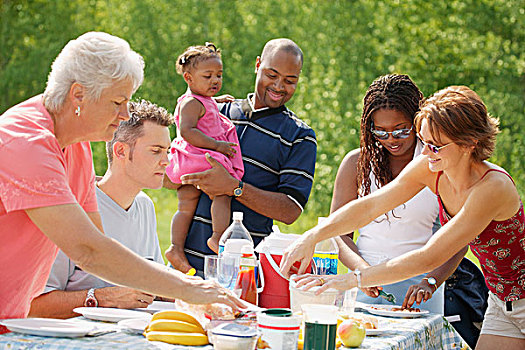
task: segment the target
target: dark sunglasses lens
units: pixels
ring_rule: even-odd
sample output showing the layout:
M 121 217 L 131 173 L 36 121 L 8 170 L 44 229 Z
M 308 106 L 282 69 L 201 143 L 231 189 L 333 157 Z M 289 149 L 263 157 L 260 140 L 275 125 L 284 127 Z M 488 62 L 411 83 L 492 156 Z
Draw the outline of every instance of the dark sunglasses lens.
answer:
M 372 129 L 371 132 L 379 139 L 384 140 L 388 139 L 388 133 L 385 131 L 378 130 Z
M 395 130 L 392 132 L 392 136 L 395 138 L 402 139 L 408 138 L 410 134 L 411 129 L 398 129 L 400 130 Z
M 439 148 L 436 146 L 431 144 L 425 143 L 423 144 L 427 146 L 428 146 L 429 150 L 434 153 L 437 154 L 439 152 Z

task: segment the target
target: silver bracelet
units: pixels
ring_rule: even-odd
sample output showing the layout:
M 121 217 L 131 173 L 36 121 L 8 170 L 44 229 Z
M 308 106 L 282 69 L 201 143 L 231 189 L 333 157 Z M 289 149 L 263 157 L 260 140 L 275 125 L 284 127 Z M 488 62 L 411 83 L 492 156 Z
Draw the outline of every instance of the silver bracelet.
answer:
M 353 272 L 356 277 L 357 281 L 357 287 L 360 288 L 361 288 L 361 271 L 359 269 L 355 269 Z

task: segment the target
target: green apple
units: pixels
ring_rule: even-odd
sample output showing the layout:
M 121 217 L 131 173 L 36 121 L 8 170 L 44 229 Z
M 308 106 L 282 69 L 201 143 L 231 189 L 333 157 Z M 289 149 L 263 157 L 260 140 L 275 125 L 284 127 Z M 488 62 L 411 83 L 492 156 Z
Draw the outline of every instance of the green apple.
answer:
M 359 347 L 364 339 L 366 335 L 366 331 L 363 325 L 358 321 L 351 319 L 347 319 L 340 324 L 337 329 L 337 334 L 343 344 L 347 347 Z

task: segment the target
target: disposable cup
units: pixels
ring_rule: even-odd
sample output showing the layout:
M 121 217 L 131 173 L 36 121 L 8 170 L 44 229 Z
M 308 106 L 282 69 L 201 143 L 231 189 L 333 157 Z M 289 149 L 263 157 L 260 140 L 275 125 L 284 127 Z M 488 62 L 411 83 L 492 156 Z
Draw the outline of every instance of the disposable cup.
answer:
M 351 288 L 353 289 L 346 290 L 342 307 L 342 311 L 347 314 L 351 314 L 354 312 L 355 306 L 358 290 L 358 288 Z
M 305 323 L 304 342 L 304 350 L 334 350 L 336 341 L 337 319 L 337 312 L 338 308 L 336 306 L 330 305 L 307 304 L 301 306 Z

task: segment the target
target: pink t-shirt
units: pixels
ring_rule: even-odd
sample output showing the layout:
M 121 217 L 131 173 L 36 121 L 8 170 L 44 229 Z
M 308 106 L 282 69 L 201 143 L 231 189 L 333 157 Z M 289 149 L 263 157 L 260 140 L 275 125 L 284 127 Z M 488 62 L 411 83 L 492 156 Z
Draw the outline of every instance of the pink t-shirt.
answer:
M 27 317 L 31 300 L 40 294 L 43 290 L 58 249 L 56 245 L 36 227 L 26 214 L 25 209 L 66 204 L 79 203 L 86 212 L 97 212 L 97 206 L 94 183 L 95 177 L 90 142 L 82 142 L 71 145 L 62 150 L 53 132 L 54 126 L 51 117 L 42 104 L 42 96 L 38 95 L 7 110 L 0 118 L 0 319 Z

